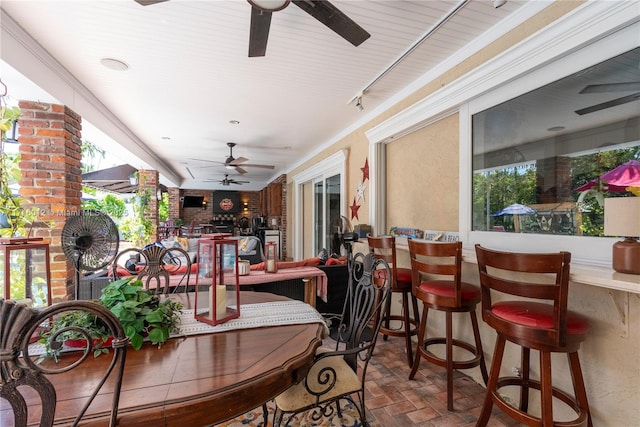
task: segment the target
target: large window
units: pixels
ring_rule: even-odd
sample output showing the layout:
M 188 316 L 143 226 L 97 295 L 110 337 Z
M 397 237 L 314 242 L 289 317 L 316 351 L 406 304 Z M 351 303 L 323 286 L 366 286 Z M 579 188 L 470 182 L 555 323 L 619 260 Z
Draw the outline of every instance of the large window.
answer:
M 549 84 L 472 115 L 473 172 L 472 209 L 472 230 L 529 233 L 602 236 L 603 212 L 602 197 L 631 196 L 625 188 L 610 186 L 598 177 L 632 159 L 640 159 L 639 131 L 640 127 L 640 48 L 636 48 Z

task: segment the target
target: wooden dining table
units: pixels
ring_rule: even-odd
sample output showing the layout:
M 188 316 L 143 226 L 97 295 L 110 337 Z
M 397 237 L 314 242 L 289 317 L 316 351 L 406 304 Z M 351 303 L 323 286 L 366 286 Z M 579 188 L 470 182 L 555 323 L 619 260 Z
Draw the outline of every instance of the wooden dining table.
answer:
M 234 330 L 225 332 L 171 338 L 159 348 L 147 343 L 139 351 L 127 350 L 118 415 L 118 426 L 170 426 L 191 427 L 211 425 L 231 419 L 260 406 L 303 378 L 309 369 L 315 352 L 322 342 L 324 327 L 321 323 L 308 323 Z M 49 376 L 57 389 L 56 425 L 69 425 L 85 401 L 88 385 L 96 372 L 101 372 L 109 361 L 107 357 L 91 358 L 69 373 Z M 91 405 L 80 426 L 107 426 L 112 385 L 108 381 L 104 390 Z M 266 293 L 241 292 L 242 304 L 287 300 L 287 298 Z M 176 294 L 171 297 L 182 299 L 185 309 L 193 308 L 194 294 Z

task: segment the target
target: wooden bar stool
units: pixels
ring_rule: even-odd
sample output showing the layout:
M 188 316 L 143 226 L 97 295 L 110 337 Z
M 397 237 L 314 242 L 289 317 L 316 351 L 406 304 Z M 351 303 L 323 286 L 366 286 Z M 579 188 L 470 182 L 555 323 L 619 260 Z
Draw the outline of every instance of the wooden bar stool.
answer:
M 417 334 L 419 314 L 417 299 L 412 293 L 411 269 L 396 267 L 396 254 L 395 237 L 391 236 L 382 236 L 378 237 L 368 236 L 368 243 L 370 251 L 379 259 L 384 259 L 391 268 L 392 275 L 391 288 L 391 292 L 402 293 L 402 315 L 391 314 L 391 298 L 387 299 L 384 309 L 380 331 L 385 339 L 389 336 L 405 337 L 407 359 L 410 367 L 413 362 L 413 352 L 412 348 L 411 337 Z M 393 328 L 390 321 L 399 321 L 403 324 L 398 328 Z M 413 316 L 410 315 L 409 302 L 410 296 L 413 310 Z M 387 270 L 379 270 L 383 272 Z
M 423 302 L 423 311 L 418 334 L 418 348 L 409 378 L 413 379 L 418 369 L 421 357 L 434 364 L 447 368 L 447 409 L 453 412 L 453 371 L 457 369 L 467 369 L 479 366 L 486 385 L 488 378 L 475 309 L 480 300 L 480 288 L 461 281 L 462 242 L 454 242 L 446 243 L 408 240 L 412 271 L 413 294 Z M 462 312 L 470 313 L 475 345 L 453 338 L 452 314 Z M 444 337 L 425 338 L 427 319 L 429 309 L 444 311 L 446 318 L 446 331 Z M 465 360 L 454 360 L 453 349 L 455 347 L 466 350 L 473 356 Z M 436 344 L 445 345 L 446 351 L 444 358 L 438 357 L 428 347 Z
M 531 426 L 554 426 L 552 398 L 559 399 L 575 411 L 578 416 L 572 421 L 562 421 L 561 426 L 592 426 L 592 422 L 578 352 L 581 342 L 585 340 L 589 327 L 586 318 L 567 309 L 569 275 L 571 254 L 567 252 L 539 254 L 512 253 L 490 250 L 476 244 L 476 249 L 482 293 L 482 319 L 498 333 L 485 400 L 477 425 L 486 426 L 491 414 L 493 404 L 518 422 Z M 567 353 L 574 391 L 574 397 L 552 385 L 551 353 Z M 522 347 L 521 376 L 499 377 L 506 340 Z M 518 408 L 507 403 L 497 391 L 503 386 L 518 386 L 520 390 L 520 400 Z M 540 418 L 528 413 L 529 388 L 540 390 Z M 530 379 L 530 349 L 538 350 L 540 359 L 540 380 Z M 500 302 L 492 302 L 492 294 L 501 296 Z M 515 301 L 511 296 L 520 298 Z

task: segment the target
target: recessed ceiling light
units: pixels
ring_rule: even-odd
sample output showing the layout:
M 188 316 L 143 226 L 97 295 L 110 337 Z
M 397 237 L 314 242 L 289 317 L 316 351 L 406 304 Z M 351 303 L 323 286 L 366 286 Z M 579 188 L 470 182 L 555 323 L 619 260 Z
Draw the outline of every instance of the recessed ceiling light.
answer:
M 171 140 L 171 137 L 167 136 L 162 136 L 161 139 L 167 141 Z
M 233 125 L 237 125 L 241 123 L 237 120 L 230 120 L 229 123 Z
M 101 60 L 101 64 L 105 67 L 113 70 L 120 71 L 124 71 L 128 70 L 129 66 L 124 62 L 120 60 L 112 58 L 102 58 Z
M 556 127 L 551 127 L 547 129 L 547 131 L 552 132 L 556 132 L 564 130 L 566 128 L 563 126 L 554 126 Z

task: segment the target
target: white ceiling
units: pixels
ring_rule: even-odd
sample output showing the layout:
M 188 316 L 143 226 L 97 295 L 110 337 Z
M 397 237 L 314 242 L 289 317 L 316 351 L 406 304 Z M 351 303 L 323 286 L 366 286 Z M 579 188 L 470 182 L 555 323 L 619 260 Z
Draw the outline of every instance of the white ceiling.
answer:
M 491 36 L 514 25 L 508 21 L 500 23 L 529 2 L 511 0 L 496 10 L 490 0 L 470 1 L 397 67 L 364 93 L 362 112 L 350 101 L 461 2 L 457 1 L 339 0 L 331 2 L 371 34 L 371 38 L 356 48 L 293 4 L 273 15 L 266 56 L 253 58 L 247 56 L 251 6 L 244 0 L 192 1 L 173 0 L 145 7 L 131 0 L 89 1 L 56 1 L 2 0 L 2 26 L 20 40 L 20 52 L 6 47 L 9 37 L 3 37 L 1 77 L 13 99 L 26 99 L 27 94 L 49 102 L 48 96 L 71 107 L 85 118 L 83 137 L 101 145 L 110 144 L 108 150 L 134 166 L 158 168 L 167 184 L 187 188 L 220 189 L 221 185 L 203 180 L 224 178 L 226 168 L 202 160 L 224 161 L 228 154 L 227 141 L 238 143 L 233 156 L 249 158 L 249 163 L 275 165 L 275 170 L 248 168 L 242 180 L 252 182 L 236 189 L 256 190 L 366 120 L 367 116 L 397 100 L 393 96 L 485 34 Z M 24 66 L 20 55 L 39 50 L 36 42 L 60 64 L 55 78 L 48 78 L 42 67 Z M 89 93 L 89 101 L 114 117 L 97 119 L 76 99 Z M 12 68 L 34 81 L 50 95 L 31 95 Z M 130 69 L 116 72 L 101 65 L 102 57 L 123 60 Z M 71 95 L 60 87 L 59 79 L 72 88 Z M 27 34 L 14 29 L 16 22 Z M 185 167 L 189 168 L 196 179 L 192 179 Z

